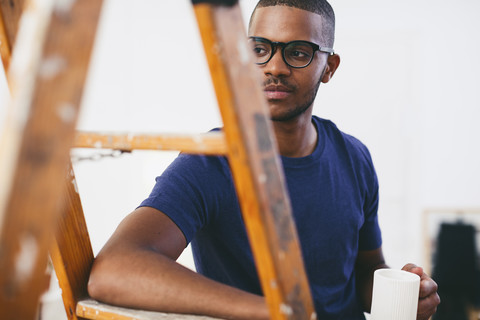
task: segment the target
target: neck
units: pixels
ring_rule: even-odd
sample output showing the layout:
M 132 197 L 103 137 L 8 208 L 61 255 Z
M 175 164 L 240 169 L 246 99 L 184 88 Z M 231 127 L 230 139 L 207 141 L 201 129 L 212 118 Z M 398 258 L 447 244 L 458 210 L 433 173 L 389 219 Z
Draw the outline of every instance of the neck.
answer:
M 312 121 L 311 117 L 298 117 L 298 118 L 288 122 L 277 121 L 273 121 L 273 126 L 277 141 L 280 155 L 288 157 L 304 157 L 310 155 L 314 151 L 317 141 L 318 136 L 316 128 Z

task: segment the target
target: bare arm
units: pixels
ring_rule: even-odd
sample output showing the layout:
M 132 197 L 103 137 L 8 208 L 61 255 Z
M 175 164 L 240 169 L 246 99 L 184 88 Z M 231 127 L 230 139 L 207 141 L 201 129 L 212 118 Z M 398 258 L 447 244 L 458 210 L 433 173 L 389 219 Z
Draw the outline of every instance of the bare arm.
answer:
M 366 251 L 359 251 L 356 264 L 356 272 L 357 290 L 364 308 L 364 311 L 370 312 L 371 304 L 372 300 L 373 280 L 373 274 L 376 269 L 383 268 L 389 268 L 385 263 L 382 248 L 378 248 L 378 249 Z
M 155 209 L 146 207 L 141 207 L 125 218 L 96 258 L 91 272 L 88 287 L 89 294 L 95 299 L 117 305 L 159 311 L 208 315 L 221 318 L 238 319 L 268 319 L 268 312 L 264 298 L 218 283 L 188 269 L 175 262 L 186 246 L 186 241 L 182 232 L 167 216 Z

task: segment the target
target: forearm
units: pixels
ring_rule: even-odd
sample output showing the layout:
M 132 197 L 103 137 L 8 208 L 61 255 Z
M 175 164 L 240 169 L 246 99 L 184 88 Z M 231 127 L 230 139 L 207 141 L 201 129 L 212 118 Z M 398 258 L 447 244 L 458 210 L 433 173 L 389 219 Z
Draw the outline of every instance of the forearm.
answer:
M 172 260 L 152 250 L 142 249 L 129 250 L 124 248 L 105 254 L 99 254 L 92 269 L 89 285 L 89 293 L 93 298 L 112 304 L 166 312 L 200 314 L 222 318 L 237 319 L 268 319 L 268 311 L 263 297 L 255 295 L 215 282 L 184 267 Z
M 359 251 L 356 264 L 356 279 L 357 293 L 365 311 L 370 312 L 371 305 L 372 299 L 373 283 L 373 279 L 374 271 L 381 268 L 388 268 L 385 262 L 383 255 L 382 248 L 377 249 L 368 251 Z
M 357 274 L 357 291 L 362 303 L 365 312 L 370 312 L 371 304 L 372 300 L 373 284 L 373 279 L 374 271 L 381 268 L 388 268 L 387 264 L 378 264 L 373 268 L 369 270 L 365 270 Z

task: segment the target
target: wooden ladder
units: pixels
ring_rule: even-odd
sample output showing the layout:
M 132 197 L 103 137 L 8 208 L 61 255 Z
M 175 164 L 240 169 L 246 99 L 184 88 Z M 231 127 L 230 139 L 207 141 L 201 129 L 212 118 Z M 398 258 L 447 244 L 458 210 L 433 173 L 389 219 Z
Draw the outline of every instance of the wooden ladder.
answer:
M 93 133 L 75 133 L 75 127 L 89 60 L 102 5 L 102 0 L 0 0 L 0 49 L 12 97 L 8 117 L 3 129 L 0 153 L 0 319 L 35 319 L 40 296 L 46 289 L 48 281 L 45 270 L 50 253 L 59 282 L 68 319 L 206 319 L 210 317 L 166 314 L 113 307 L 89 299 L 86 287 L 90 270 L 94 257 L 69 156 L 71 147 L 99 147 L 126 150 L 144 149 L 175 150 L 192 153 L 223 155 L 228 157 L 263 291 L 266 297 L 272 319 L 312 319 L 316 318 L 286 189 L 283 173 L 265 101 L 250 54 L 238 0 L 192 0 L 224 125 L 223 133 L 192 135 L 104 135 Z

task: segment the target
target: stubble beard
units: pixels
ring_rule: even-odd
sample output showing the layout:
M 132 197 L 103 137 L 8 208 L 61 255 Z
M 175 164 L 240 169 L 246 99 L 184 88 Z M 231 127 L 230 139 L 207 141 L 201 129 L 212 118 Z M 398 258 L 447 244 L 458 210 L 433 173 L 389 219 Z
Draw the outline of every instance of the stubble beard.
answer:
M 321 82 L 322 76 L 318 81 L 313 90 L 311 90 L 309 95 L 305 102 L 295 106 L 289 109 L 285 112 L 279 115 L 272 115 L 271 118 L 272 121 L 283 122 L 288 122 L 293 120 L 297 118 L 303 114 L 312 107 L 318 91 Z

